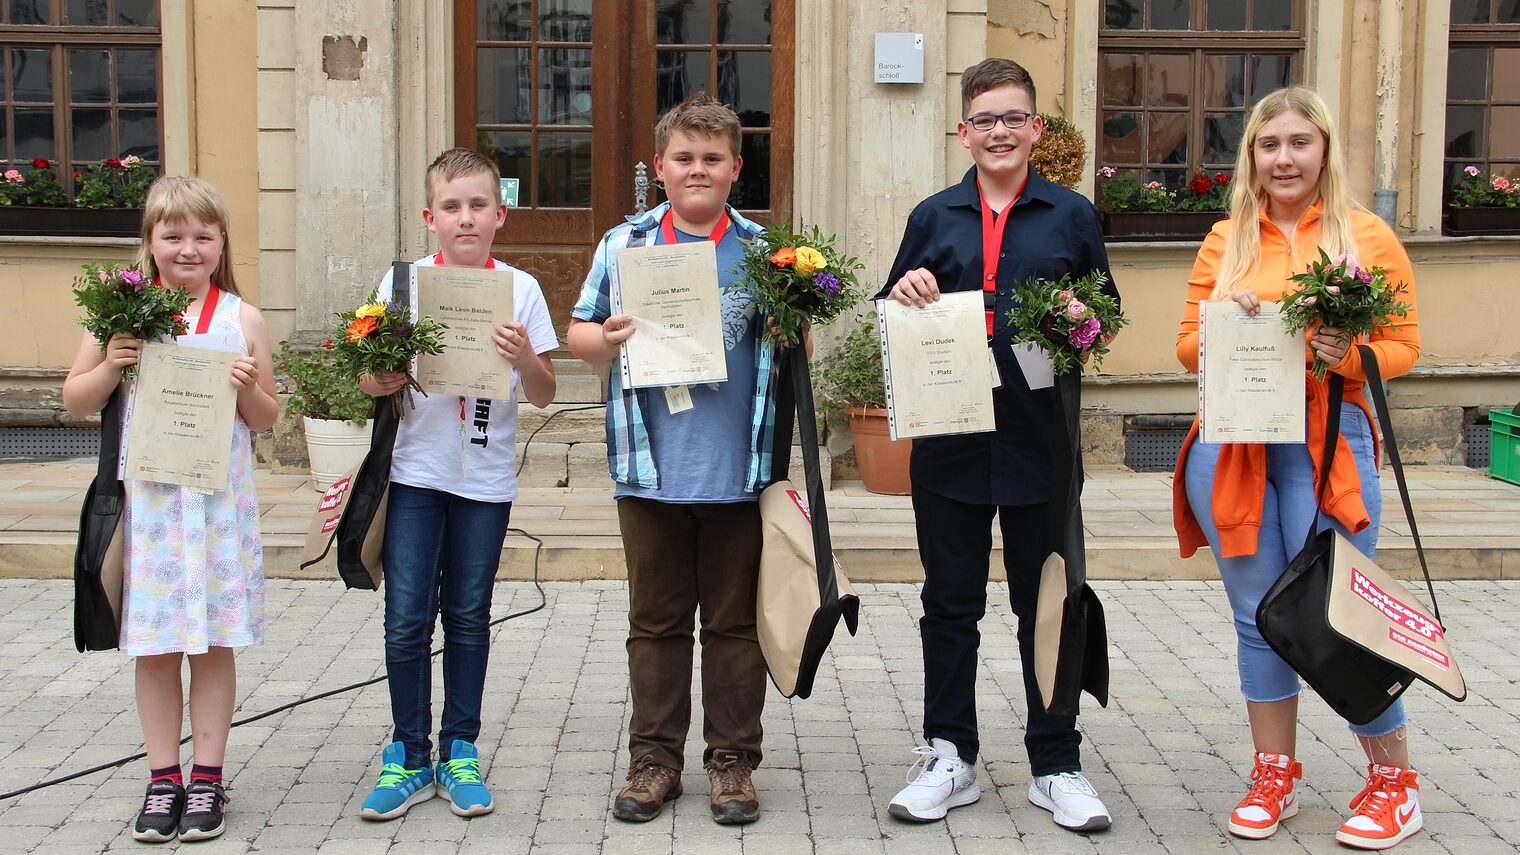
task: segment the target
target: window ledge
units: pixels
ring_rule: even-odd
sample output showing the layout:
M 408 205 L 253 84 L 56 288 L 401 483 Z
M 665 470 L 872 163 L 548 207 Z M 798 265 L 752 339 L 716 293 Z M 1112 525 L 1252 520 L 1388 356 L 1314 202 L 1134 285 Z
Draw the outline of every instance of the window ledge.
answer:
M 136 248 L 140 243 L 140 239 L 136 237 L 61 236 L 49 235 L 26 236 L 0 235 L 0 247 L 62 246 L 81 247 L 97 246 L 102 247 L 123 247 Z

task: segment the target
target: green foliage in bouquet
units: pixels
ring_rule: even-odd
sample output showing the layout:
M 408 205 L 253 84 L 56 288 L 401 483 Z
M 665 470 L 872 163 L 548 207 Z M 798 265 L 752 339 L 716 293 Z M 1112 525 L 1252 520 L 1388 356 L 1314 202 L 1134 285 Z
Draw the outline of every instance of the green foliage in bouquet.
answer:
M 856 273 L 864 267 L 856 258 L 844 255 L 835 248 L 836 237 L 823 235 L 816 226 L 798 234 L 783 224 L 771 226 L 754 239 L 743 241 L 745 250 L 739 269 L 745 287 L 758 303 L 761 311 L 775 319 L 774 327 L 767 330 L 767 338 L 794 344 L 801 343 L 804 325 L 825 325 L 856 304 L 862 296 Z
M 155 284 L 140 270 L 111 263 L 103 264 L 88 263 L 83 266 L 83 273 L 75 277 L 73 291 L 77 304 L 85 310 L 85 317 L 78 322 L 100 343 L 103 352 L 112 334 L 125 333 L 146 341 L 182 335 L 187 331 L 183 316 L 192 301 L 189 292 L 181 286 L 171 288 Z
M 1117 299 L 1102 290 L 1108 279 L 1101 271 L 1095 271 L 1075 279 L 1068 273 L 1055 283 L 1037 277 L 1019 285 L 1012 296 L 1013 307 L 1008 313 L 1008 321 L 1017 329 L 1014 344 L 1036 344 L 1049 353 L 1057 376 L 1078 369 L 1090 360 L 1094 368 L 1101 366 L 1102 359 L 1108 352 L 1107 342 L 1129 322 L 1120 309 Z
M 1306 271 L 1290 278 L 1301 286 L 1283 297 L 1281 316 L 1287 329 L 1295 334 L 1320 326 L 1342 329 L 1354 339 L 1367 336 L 1384 329 L 1396 328 L 1393 317 L 1406 317 L 1411 306 L 1398 297 L 1407 291 L 1406 283 L 1390 283 L 1383 267 L 1361 268 L 1354 257 L 1342 255 L 1333 259 L 1321 248 L 1319 260 L 1312 262 Z M 1330 366 L 1316 355 L 1312 368 L 1315 378 L 1323 381 Z
M 335 351 L 349 376 L 356 380 L 365 375 L 376 375 L 388 372 L 403 372 L 407 383 L 392 399 L 399 415 L 402 393 L 410 401 L 411 390 L 423 391 L 411 371 L 410 363 L 419 354 L 435 355 L 442 352 L 441 332 L 448 327 L 430 316 L 422 316 L 413 322 L 409 308 L 394 302 L 378 302 L 378 292 L 372 292 L 366 304 L 347 312 L 335 313 L 338 321 L 333 337 Z
M 330 338 L 321 348 L 308 352 L 297 350 L 287 341 L 282 341 L 273 361 L 275 369 L 284 379 L 289 396 L 286 412 L 294 416 L 303 416 L 315 419 L 348 420 L 362 428 L 374 411 L 374 400 L 359 389 L 357 382 L 344 368 L 334 350 L 335 346 Z

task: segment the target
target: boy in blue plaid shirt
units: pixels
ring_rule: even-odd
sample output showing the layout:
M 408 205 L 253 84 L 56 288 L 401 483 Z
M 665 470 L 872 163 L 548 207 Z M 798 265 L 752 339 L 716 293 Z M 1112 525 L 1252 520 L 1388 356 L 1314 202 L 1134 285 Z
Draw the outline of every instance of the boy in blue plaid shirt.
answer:
M 608 453 L 627 565 L 630 599 L 628 654 L 633 706 L 630 727 L 630 771 L 611 812 L 619 819 L 643 822 L 659 816 L 664 802 L 678 797 L 691 711 L 690 691 L 695 617 L 700 605 L 705 750 L 702 756 L 712 785 L 710 807 L 716 823 L 741 824 L 758 819 L 759 805 L 750 774 L 760 759 L 766 672 L 756 633 L 756 588 L 762 539 L 757 497 L 770 478 L 775 415 L 773 384 L 774 347 L 764 336 L 766 321 L 736 273 L 744 249 L 740 242 L 762 231 L 725 203 L 741 168 L 739 119 L 731 109 L 700 93 L 671 109 L 657 123 L 655 167 L 670 201 L 611 229 L 601 241 L 572 316 L 568 338 L 573 353 L 594 365 L 617 359 L 621 344 L 639 331 L 632 315 L 611 313 L 611 295 L 618 281 L 617 254 L 624 248 L 707 240 L 716 242 L 728 381 L 692 386 L 688 408 L 656 389 L 624 389 L 618 370 L 610 371 L 607 417 Z

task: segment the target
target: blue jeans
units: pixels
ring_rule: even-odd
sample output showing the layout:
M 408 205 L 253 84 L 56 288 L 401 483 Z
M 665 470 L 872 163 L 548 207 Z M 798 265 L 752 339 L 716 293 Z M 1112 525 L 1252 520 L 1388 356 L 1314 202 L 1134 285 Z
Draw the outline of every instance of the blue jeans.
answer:
M 1222 558 L 1217 551 L 1218 534 L 1211 511 L 1215 469 L 1222 444 L 1195 441 L 1189 452 L 1184 473 L 1187 498 L 1210 544 L 1216 545 L 1215 556 L 1233 613 L 1238 640 L 1238 665 L 1243 697 L 1250 702 L 1272 702 L 1292 698 L 1300 692 L 1299 675 L 1270 648 L 1257 629 L 1255 617 L 1260 602 L 1302 548 L 1315 514 L 1315 489 L 1311 458 L 1305 444 L 1267 445 L 1268 473 L 1257 551 L 1252 555 Z M 1360 534 L 1353 535 L 1327 514 L 1318 513 L 1319 526 L 1331 525 L 1367 556 L 1374 555 L 1382 505 L 1372 432 L 1363 410 L 1349 405 L 1343 412 L 1340 426 L 1358 466 L 1364 502 L 1371 522 Z M 1408 722 L 1401 699 L 1371 722 L 1349 727 L 1357 736 L 1372 737 L 1388 734 Z
M 441 609 L 444 634 L 443 668 L 445 699 L 439 736 L 440 759 L 446 760 L 454 739 L 474 742 L 478 736 L 489 647 L 489 625 L 493 585 L 512 504 L 473 501 L 446 492 L 391 483 L 383 551 L 385 607 L 385 648 L 395 739 L 405 745 L 407 768 L 420 768 L 431 761 L 431 644 L 435 623 Z

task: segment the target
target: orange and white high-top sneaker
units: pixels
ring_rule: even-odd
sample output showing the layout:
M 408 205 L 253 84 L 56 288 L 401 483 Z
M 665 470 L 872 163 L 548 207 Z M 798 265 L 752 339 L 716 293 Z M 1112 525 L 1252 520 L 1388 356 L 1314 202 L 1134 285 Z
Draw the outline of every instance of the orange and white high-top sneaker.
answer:
M 1258 752 L 1255 756 L 1255 764 L 1250 774 L 1251 788 L 1231 814 L 1228 829 L 1235 836 L 1251 839 L 1265 839 L 1277 831 L 1280 822 L 1297 815 L 1298 807 L 1295 791 L 1295 781 L 1303 776 L 1301 764 L 1286 755 Z
M 1341 843 L 1360 849 L 1379 850 L 1390 848 L 1422 829 L 1423 821 L 1418 796 L 1418 777 L 1415 771 L 1379 764 L 1369 765 L 1369 777 L 1365 787 L 1351 800 L 1350 806 L 1355 812 L 1339 829 L 1336 836 Z

